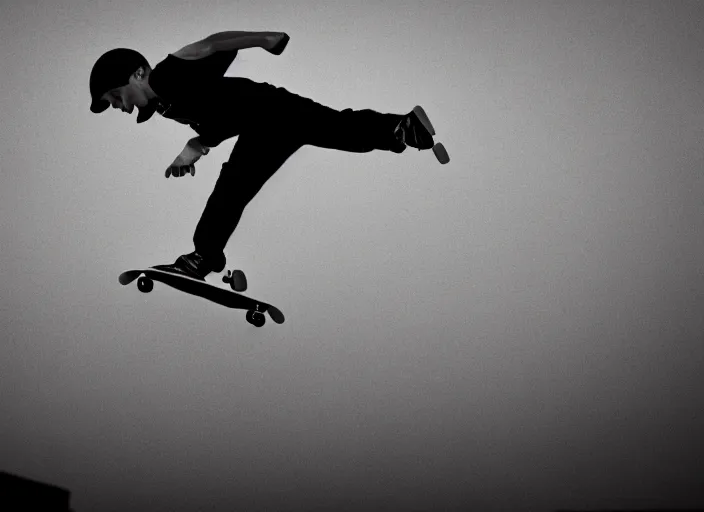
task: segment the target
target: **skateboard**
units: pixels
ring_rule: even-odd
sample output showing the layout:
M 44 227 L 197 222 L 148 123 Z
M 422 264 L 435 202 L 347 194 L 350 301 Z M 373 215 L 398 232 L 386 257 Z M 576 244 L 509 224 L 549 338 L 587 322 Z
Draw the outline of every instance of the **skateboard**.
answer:
M 138 289 L 144 293 L 152 292 L 154 281 L 158 281 L 183 292 L 200 297 L 229 308 L 246 310 L 246 320 L 256 327 L 261 327 L 266 323 L 264 312 L 268 314 L 273 321 L 278 324 L 283 324 L 285 319 L 282 312 L 274 306 L 206 282 L 153 268 L 127 270 L 118 276 L 120 284 L 127 285 L 136 280 Z M 229 271 L 227 276 L 223 277 L 223 282 L 229 282 L 234 290 L 237 282 Z M 235 271 L 235 276 L 240 275 L 240 280 L 244 279 L 244 274 L 240 271 Z M 246 280 L 244 286 L 246 290 Z

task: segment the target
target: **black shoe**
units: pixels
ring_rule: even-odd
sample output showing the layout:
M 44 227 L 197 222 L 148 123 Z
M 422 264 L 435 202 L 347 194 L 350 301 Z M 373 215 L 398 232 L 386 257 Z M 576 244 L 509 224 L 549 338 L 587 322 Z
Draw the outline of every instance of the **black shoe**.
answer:
M 213 271 L 219 272 L 224 268 L 224 264 L 218 269 L 220 265 L 214 266 L 209 262 L 207 262 L 203 256 L 194 251 L 192 253 L 180 256 L 173 264 L 167 265 L 159 265 L 152 267 L 156 269 L 180 275 L 203 281 L 208 274 Z
M 396 138 L 408 146 L 423 150 L 433 148 L 434 144 L 433 136 L 435 131 L 427 115 L 421 106 L 416 106 L 411 112 L 404 117 L 394 131 Z

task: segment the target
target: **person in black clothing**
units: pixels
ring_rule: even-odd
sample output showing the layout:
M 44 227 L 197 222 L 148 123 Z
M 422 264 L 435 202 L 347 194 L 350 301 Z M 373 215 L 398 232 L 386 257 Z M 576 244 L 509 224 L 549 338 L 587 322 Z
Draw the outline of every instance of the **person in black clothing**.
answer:
M 266 182 L 292 154 L 305 145 L 358 153 L 380 150 L 402 153 L 408 146 L 421 150 L 432 149 L 440 163 L 447 163 L 449 158 L 443 146 L 433 142 L 434 129 L 424 111 L 419 105 L 406 115 L 382 113 L 371 110 L 336 110 L 267 83 L 258 83 L 247 78 L 223 76 L 240 49 L 260 47 L 274 55 L 281 55 L 289 41 L 289 36 L 281 32 L 221 32 L 191 44 L 168 56 L 153 68 L 139 52 L 124 47 L 108 51 L 97 60 L 90 74 L 91 112 L 102 113 L 111 106 L 130 115 L 138 107 L 137 123 L 144 123 L 156 112 L 165 117 L 190 126 L 199 135 L 190 140 L 166 171 L 166 177 L 181 177 L 189 173 L 195 175 L 195 163 L 224 140 L 239 136 L 228 161 L 224 163 L 193 237 L 195 251 L 181 256 L 172 264 L 154 267 L 202 280 L 211 272 L 221 272 L 225 266 L 224 248 L 239 222 L 244 209 Z

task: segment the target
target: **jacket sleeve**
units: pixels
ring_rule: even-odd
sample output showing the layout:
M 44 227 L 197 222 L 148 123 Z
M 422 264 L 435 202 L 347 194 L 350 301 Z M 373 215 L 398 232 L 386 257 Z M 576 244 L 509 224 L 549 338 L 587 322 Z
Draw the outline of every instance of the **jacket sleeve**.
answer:
M 195 131 L 199 134 L 199 139 L 202 145 L 211 148 L 216 147 L 225 140 L 226 140 L 232 137 L 237 134 L 232 134 L 224 133 L 221 131 L 212 129 L 208 127 L 203 127 Z
M 222 77 L 233 62 L 238 53 L 238 50 L 231 50 L 229 51 L 217 51 L 204 59 L 203 60 L 207 65 L 209 73 L 218 78 Z

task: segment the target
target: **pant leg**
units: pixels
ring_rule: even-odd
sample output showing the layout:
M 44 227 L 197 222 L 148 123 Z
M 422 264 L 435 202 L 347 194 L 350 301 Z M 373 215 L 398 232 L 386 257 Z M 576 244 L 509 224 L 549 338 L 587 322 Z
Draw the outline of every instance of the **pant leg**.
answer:
M 196 250 L 208 260 L 215 262 L 224 260 L 224 248 L 239 222 L 245 208 L 273 174 L 284 164 L 286 160 L 302 146 L 301 142 L 296 138 L 258 131 L 251 131 L 240 134 L 229 159 L 222 167 L 220 174 L 196 229 L 193 240 Z
M 285 114 L 283 118 L 290 129 L 295 129 L 305 144 L 323 148 L 352 152 L 363 153 L 375 150 L 384 150 L 399 153 L 405 150 L 405 144 L 399 142 L 394 135 L 394 130 L 405 116 L 398 114 L 381 113 L 370 109 L 359 110 L 347 109 L 340 111 L 320 104 L 310 99 L 279 89 L 284 95 L 280 112 Z
M 394 137 L 393 131 L 402 119 L 402 115 L 380 113 L 369 109 L 356 111 L 351 109 L 339 111 L 265 83 L 257 97 L 257 105 L 250 103 L 239 110 L 240 116 L 250 126 L 243 129 L 228 161 L 223 166 L 217 182 L 199 222 L 193 239 L 196 250 L 208 260 L 224 261 L 224 248 L 239 222 L 245 208 L 268 180 L 285 162 L 296 151 L 304 145 L 361 153 L 377 150 L 387 150 L 399 153 L 406 147 Z

